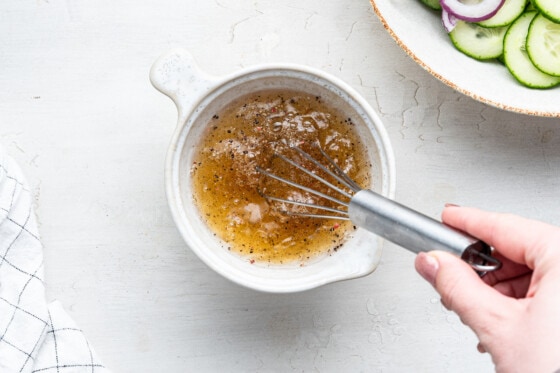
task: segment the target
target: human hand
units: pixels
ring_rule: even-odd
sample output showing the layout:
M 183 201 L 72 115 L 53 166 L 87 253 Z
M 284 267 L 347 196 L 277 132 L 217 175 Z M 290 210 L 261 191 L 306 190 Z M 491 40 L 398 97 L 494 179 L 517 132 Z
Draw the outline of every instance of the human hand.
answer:
M 442 215 L 443 222 L 482 240 L 495 248 L 497 252 L 495 256 L 503 262 L 503 268 L 480 278 L 467 263 L 448 253 L 439 251 L 418 254 L 415 263 L 416 270 L 431 284 L 440 295 L 445 307 L 457 313 L 463 322 L 473 330 L 479 339 L 478 351 L 489 353 L 498 372 L 560 372 L 560 228 L 536 221 L 512 215 L 487 212 L 473 208 L 446 206 Z

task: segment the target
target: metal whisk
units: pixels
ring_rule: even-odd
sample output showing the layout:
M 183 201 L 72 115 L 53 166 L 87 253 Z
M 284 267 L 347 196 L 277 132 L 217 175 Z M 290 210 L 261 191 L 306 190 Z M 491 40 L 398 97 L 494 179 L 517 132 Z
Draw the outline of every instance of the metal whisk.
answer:
M 323 218 L 349 220 L 354 224 L 378 235 L 415 253 L 437 250 L 441 250 L 453 253 L 472 266 L 480 275 L 500 268 L 502 263 L 491 255 L 492 251 L 491 247 L 482 241 L 468 235 L 396 202 L 380 195 L 371 190 L 362 189 L 356 182 L 352 180 L 324 150 L 318 147 L 327 165 L 321 163 L 299 147 L 291 145 L 291 148 L 333 180 L 344 187 L 339 187 L 300 163 L 277 152 L 275 155 L 296 169 L 308 175 L 339 194 L 340 199 L 287 179 L 260 167 L 255 168 L 261 174 L 290 186 L 310 193 L 339 205 L 342 208 L 336 208 L 275 197 L 269 194 L 261 193 L 267 200 L 304 207 L 325 212 L 325 215 L 308 212 L 285 212 L 292 215 L 305 216 L 313 218 Z

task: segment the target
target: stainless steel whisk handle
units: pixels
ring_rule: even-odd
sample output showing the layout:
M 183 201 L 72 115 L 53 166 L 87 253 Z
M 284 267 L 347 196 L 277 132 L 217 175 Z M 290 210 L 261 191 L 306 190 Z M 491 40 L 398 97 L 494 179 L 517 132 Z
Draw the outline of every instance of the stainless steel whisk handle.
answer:
M 352 197 L 348 210 L 351 222 L 415 253 L 439 250 L 450 252 L 458 256 L 469 264 L 480 274 L 499 269 L 502 263 L 497 259 L 491 256 L 492 249 L 484 242 L 468 235 L 394 201 L 384 197 L 370 190 L 361 190 Z

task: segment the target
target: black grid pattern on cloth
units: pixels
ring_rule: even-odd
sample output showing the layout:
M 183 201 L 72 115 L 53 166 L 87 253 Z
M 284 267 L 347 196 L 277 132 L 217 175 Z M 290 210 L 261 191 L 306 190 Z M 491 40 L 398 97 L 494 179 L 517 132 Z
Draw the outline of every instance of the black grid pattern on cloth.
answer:
M 34 373 L 44 372 L 49 373 L 59 372 L 64 373 L 73 372 L 96 373 L 107 373 L 109 372 L 97 359 L 93 350 L 81 329 L 78 328 L 65 312 L 59 302 L 54 302 L 49 305 L 48 317 L 49 319 L 49 326 L 35 366 L 32 371 Z
M 39 348 L 44 338 L 48 326 L 47 315 L 47 307 L 44 294 L 42 248 L 37 233 L 35 218 L 31 206 L 32 201 L 30 192 L 27 188 L 17 166 L 10 158 L 0 157 L 2 164 L 0 164 L 0 362 L 0 366 L 14 371 L 25 372 L 30 371 Z
M 19 168 L 15 161 L 4 154 L 0 147 L 0 372 L 63 372 L 105 373 L 110 372 L 97 359 L 82 331 L 78 328 L 64 310 L 59 302 L 54 302 L 47 305 L 43 277 L 43 248 L 39 237 L 32 205 L 32 197 Z

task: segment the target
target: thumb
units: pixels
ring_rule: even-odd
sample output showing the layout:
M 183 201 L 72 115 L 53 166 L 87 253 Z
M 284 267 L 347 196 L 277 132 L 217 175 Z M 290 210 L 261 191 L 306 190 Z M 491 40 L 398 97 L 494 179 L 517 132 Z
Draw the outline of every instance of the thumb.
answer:
M 495 326 L 510 315 L 514 307 L 515 301 L 503 295 L 493 288 L 484 283 L 474 270 L 467 263 L 448 253 L 439 251 L 433 251 L 429 253 L 419 253 L 415 261 L 415 267 L 419 274 L 432 284 L 441 297 L 445 307 L 457 313 L 463 322 L 477 334 L 481 342 L 490 336 L 485 334 L 497 332 Z

